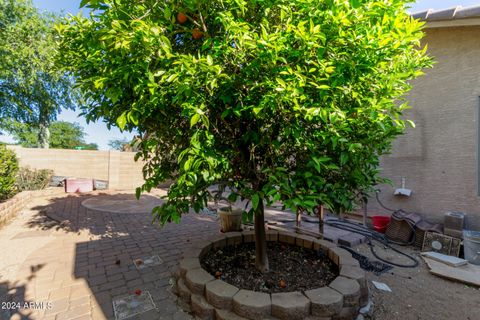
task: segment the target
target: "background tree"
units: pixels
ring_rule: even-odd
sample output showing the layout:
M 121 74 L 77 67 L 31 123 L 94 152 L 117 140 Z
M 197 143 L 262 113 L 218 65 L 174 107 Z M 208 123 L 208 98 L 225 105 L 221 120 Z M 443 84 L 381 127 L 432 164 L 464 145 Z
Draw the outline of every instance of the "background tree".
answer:
M 86 143 L 84 144 L 79 146 L 74 149 L 83 150 L 98 150 L 99 148 L 98 144 L 94 143 Z
M 134 136 L 131 141 L 125 138 L 119 139 L 114 139 L 109 141 L 108 144 L 112 149 L 125 152 L 138 152 L 139 150 L 139 145 L 141 142 L 141 140 L 139 136 Z
M 49 125 L 56 117 L 62 108 L 74 109 L 78 96 L 72 86 L 72 78 L 56 67 L 54 61 L 57 48 L 53 26 L 58 17 L 46 12 L 39 13 L 30 0 L 0 0 L 0 118 L 11 119 L 26 123 L 37 128 L 39 147 L 48 148 L 49 142 Z
M 129 145 L 130 143 L 130 141 L 125 138 L 121 138 L 123 139 L 115 139 L 109 140 L 108 144 L 112 149 L 120 151 L 124 151 L 125 145 Z
M 61 121 L 51 123 L 50 128 L 50 147 L 58 149 L 75 149 L 98 150 L 98 145 L 94 143 L 86 143 L 84 139 L 86 135 L 83 128 L 77 123 L 73 123 Z M 13 137 L 17 144 L 27 148 L 34 148 L 38 146 L 39 129 L 31 126 L 27 124 L 14 121 L 12 121 L 8 124 L 5 124 L 6 131 L 8 131 Z
M 149 190 L 168 178 L 176 181 L 169 189 L 166 203 L 154 209 L 155 217 L 163 224 L 178 219 L 192 207 L 197 212 L 206 205 L 209 195 L 207 188 L 216 183 L 230 186 L 232 202 L 239 197 L 250 200 L 249 214 L 255 219 L 256 267 L 262 271 L 268 270 L 263 207 L 281 199 L 285 207 L 296 211 L 298 207 L 310 211 L 321 203 L 335 212 L 351 209 L 358 191 L 367 191 L 377 182 L 379 157 L 390 151 L 391 141 L 405 129 L 405 121 L 400 118 L 407 105 L 401 97 L 411 88 L 407 81 L 421 75 L 421 69 L 431 64 L 420 44 L 422 23 L 411 19 L 405 11 L 406 0 L 310 0 L 286 1 L 234 0 L 113 1 L 85 0 L 81 3 L 90 7 L 95 14 L 89 18 L 73 17 L 60 27 L 63 65 L 79 79 L 80 86 L 91 102 L 83 111 L 90 120 L 103 119 L 126 130 L 137 129 L 142 135 L 141 151 L 137 155 L 147 161 L 144 170 L 146 181 L 139 191 Z

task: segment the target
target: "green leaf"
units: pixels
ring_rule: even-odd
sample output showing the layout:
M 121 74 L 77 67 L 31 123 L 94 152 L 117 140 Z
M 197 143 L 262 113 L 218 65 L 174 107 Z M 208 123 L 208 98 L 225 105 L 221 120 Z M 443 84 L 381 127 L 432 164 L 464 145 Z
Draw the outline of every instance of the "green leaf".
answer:
M 279 78 L 276 78 L 277 83 L 280 84 L 281 87 L 286 88 L 287 86 L 283 79 Z
M 229 202 L 233 203 L 237 201 L 238 195 L 235 193 L 230 193 L 227 199 L 228 199 Z
M 202 171 L 202 177 L 204 181 L 209 181 L 210 179 L 209 180 L 210 176 L 210 173 L 207 171 Z
M 257 209 L 259 204 L 260 198 L 258 194 L 259 193 L 255 193 L 252 197 L 252 206 L 255 211 Z
M 172 15 L 171 12 L 170 8 L 167 5 L 164 10 L 164 16 L 166 20 L 170 20 Z
M 231 109 L 226 109 L 222 112 L 221 117 L 223 119 L 225 119 L 230 113 L 231 115 Z
M 121 130 L 124 130 L 125 126 L 126 126 L 127 120 L 126 112 L 124 112 L 117 118 L 116 122 L 118 126 Z
M 135 125 L 138 125 L 138 121 L 139 121 L 137 112 L 133 111 L 131 111 L 127 113 L 127 118 L 128 122 L 129 122 Z
M 347 153 L 343 152 L 341 154 L 341 165 L 343 165 L 347 163 L 348 159 L 348 157 L 349 157 Z
M 335 71 L 335 67 L 333 66 L 329 66 L 331 67 L 327 67 L 325 70 L 326 73 L 330 74 L 334 72 Z
M 174 81 L 174 80 L 178 78 L 178 74 L 171 74 L 167 79 L 166 81 L 170 83 Z
M 350 0 L 350 1 L 352 8 L 356 9 L 361 6 L 361 1 L 359 0 Z
M 211 56 L 209 55 L 207 55 L 207 61 L 208 65 L 213 65 L 213 60 Z
M 200 120 L 201 116 L 201 115 L 197 113 L 193 115 L 190 121 L 190 126 L 191 128 L 195 126 L 198 122 Z
M 79 8 L 82 8 L 89 4 L 92 0 L 82 0 L 80 3 Z
M 248 211 L 243 213 L 242 218 L 242 222 L 245 223 L 250 223 L 254 221 L 254 211 L 255 210 L 251 209 Z

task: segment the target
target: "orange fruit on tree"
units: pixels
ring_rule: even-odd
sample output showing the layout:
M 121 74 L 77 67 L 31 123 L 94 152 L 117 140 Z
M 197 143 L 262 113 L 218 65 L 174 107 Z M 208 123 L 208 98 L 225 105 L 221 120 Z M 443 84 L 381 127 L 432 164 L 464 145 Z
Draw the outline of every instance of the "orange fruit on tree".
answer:
M 193 29 L 192 35 L 193 39 L 197 40 L 202 38 L 203 37 L 203 33 L 202 32 L 199 28 L 194 28 L 196 29 Z
M 188 18 L 183 12 L 179 12 L 177 15 L 177 21 L 181 24 L 185 24 L 183 23 L 187 22 Z

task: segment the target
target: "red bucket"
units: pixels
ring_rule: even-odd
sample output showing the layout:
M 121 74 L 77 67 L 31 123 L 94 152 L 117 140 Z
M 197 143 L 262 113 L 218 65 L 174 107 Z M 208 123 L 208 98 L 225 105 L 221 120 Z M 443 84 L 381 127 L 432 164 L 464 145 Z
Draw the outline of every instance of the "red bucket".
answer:
M 374 230 L 381 233 L 385 233 L 386 230 L 388 225 L 390 222 L 391 218 L 388 216 L 372 216 L 372 222 Z

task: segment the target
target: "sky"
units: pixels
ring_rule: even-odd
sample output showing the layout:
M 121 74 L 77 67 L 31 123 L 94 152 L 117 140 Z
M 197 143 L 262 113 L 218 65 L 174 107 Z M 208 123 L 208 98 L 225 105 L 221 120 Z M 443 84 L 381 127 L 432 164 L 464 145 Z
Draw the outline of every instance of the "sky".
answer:
M 58 120 L 73 122 L 78 122 L 85 130 L 87 134 L 86 141 L 90 143 L 98 143 L 100 150 L 109 150 L 108 141 L 114 139 L 120 139 L 124 138 L 129 139 L 134 135 L 127 132 L 121 132 L 116 128 L 108 130 L 105 124 L 101 122 L 87 124 L 84 119 L 78 115 L 79 111 L 64 110 L 59 116 Z M 428 9 L 442 9 L 460 5 L 465 7 L 475 5 L 480 5 L 480 0 L 417 0 L 417 3 L 411 4 L 410 12 L 416 12 Z M 79 9 L 80 0 L 33 0 L 34 5 L 41 10 L 54 11 L 60 13 L 78 13 Z M 13 142 L 12 137 L 0 135 L 0 141 L 9 142 Z

